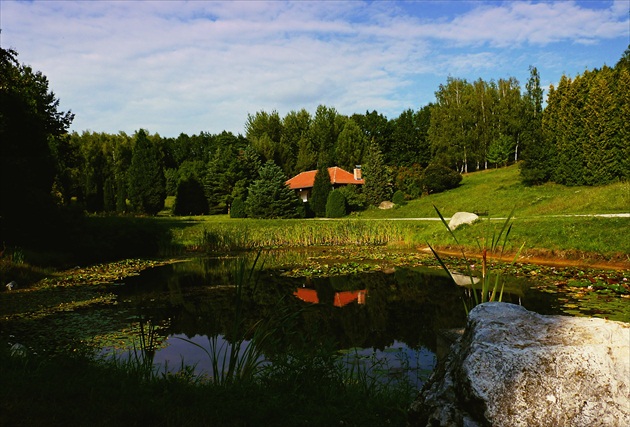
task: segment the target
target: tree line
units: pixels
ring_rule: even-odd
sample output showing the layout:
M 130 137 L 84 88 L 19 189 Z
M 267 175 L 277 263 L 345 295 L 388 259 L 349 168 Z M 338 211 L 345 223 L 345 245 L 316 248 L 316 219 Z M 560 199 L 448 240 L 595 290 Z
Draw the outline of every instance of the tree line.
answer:
M 244 135 L 202 133 L 168 138 L 140 129 L 132 135 L 90 132 L 66 133 L 74 115 L 56 110 L 59 104 L 44 75 L 18 63 L 16 51 L 2 49 L 1 122 L 3 199 L 1 216 L 3 223 L 41 211 L 41 207 L 77 205 L 89 212 L 143 213 L 153 215 L 162 210 L 166 196 L 175 196 L 175 214 L 211 214 L 227 212 L 231 205 L 242 206 L 243 215 L 269 216 L 325 215 L 328 189 L 313 189 L 314 208 L 287 200 L 284 204 L 290 212 L 269 214 L 266 206 L 255 206 L 255 200 L 264 205 L 272 189 L 267 187 L 270 181 L 282 183 L 299 172 L 337 166 L 349 171 L 361 164 L 366 185 L 358 192 L 353 186 L 342 191 L 346 210 L 357 210 L 391 199 L 397 191 L 399 201 L 458 186 L 462 173 L 520 162 L 523 181 L 529 185 L 552 181 L 569 185 L 596 185 L 627 178 L 630 173 L 629 130 L 630 104 L 629 47 L 615 67 L 605 66 L 571 78 L 563 76 L 557 87 L 549 87 L 546 109 L 538 71 L 532 66 L 523 92 L 516 78 L 472 82 L 451 76 L 435 91 L 436 101 L 417 110 L 408 109 L 392 120 L 375 110 L 349 116 L 338 113 L 334 107 L 319 105 L 313 115 L 304 109 L 281 116 L 277 111 L 259 111 L 247 116 Z M 282 200 L 289 193 L 273 193 Z
M 600 69 L 588 70 L 572 79 L 563 75 L 556 87 L 550 87 L 545 110 L 541 114 L 537 111 L 527 112 L 530 116 L 535 117 L 537 126 L 532 133 L 534 141 L 526 146 L 521 167 L 522 179 L 529 184 L 539 184 L 551 181 L 566 185 L 598 185 L 630 179 L 630 46 L 614 67 L 604 66 Z

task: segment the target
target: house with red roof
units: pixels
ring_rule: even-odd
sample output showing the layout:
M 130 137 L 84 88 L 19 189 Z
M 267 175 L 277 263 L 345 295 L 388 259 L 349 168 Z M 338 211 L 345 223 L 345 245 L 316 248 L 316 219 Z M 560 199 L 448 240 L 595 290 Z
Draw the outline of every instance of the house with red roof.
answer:
M 313 170 L 309 171 L 303 172 L 286 181 L 287 185 L 296 192 L 303 202 L 307 202 L 314 185 L 315 177 L 317 170 Z M 361 170 L 360 166 L 357 166 L 352 174 L 338 167 L 331 167 L 327 169 L 330 177 L 330 181 L 334 189 L 348 185 L 363 185 L 364 181 L 361 176 Z

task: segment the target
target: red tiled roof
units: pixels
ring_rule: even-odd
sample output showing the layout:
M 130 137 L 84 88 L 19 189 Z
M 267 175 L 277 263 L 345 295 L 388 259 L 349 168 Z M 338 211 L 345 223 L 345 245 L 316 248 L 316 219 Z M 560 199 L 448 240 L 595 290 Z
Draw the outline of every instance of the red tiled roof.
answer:
M 332 167 L 328 169 L 330 180 L 333 185 L 338 184 L 364 184 L 364 179 L 355 180 L 354 175 L 338 167 Z M 313 170 L 309 171 L 303 172 L 285 182 L 292 189 L 296 189 L 313 188 L 315 177 L 317 170 Z

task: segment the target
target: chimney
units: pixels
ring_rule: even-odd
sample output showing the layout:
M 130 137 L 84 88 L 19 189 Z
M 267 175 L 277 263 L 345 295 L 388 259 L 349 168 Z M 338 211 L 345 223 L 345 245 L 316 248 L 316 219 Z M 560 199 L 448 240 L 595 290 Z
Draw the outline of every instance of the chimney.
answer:
M 362 165 L 356 165 L 354 171 L 354 179 L 356 180 L 360 180 L 362 179 L 361 166 Z

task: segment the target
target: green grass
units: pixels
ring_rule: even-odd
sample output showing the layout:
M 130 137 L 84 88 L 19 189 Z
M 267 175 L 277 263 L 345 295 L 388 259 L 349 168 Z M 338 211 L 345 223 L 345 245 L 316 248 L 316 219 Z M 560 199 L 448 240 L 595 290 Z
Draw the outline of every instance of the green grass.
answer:
M 493 217 L 505 217 L 515 208 L 515 217 L 519 218 L 548 215 L 630 213 L 630 182 L 622 182 L 596 187 L 568 187 L 551 183 L 539 186 L 526 186 L 521 183 L 517 164 L 506 168 L 496 169 L 466 174 L 458 188 L 441 193 L 422 197 L 394 210 L 369 209 L 358 216 L 364 218 L 403 218 L 436 217 L 433 205 L 437 206 L 446 218 L 459 211 L 486 212 Z
M 170 219 L 177 227 L 172 234 L 176 246 L 215 251 L 291 246 L 298 247 L 329 245 L 340 246 L 367 246 L 382 245 L 409 248 L 423 247 L 428 243 L 442 249 L 452 246 L 455 242 L 439 221 L 416 221 L 415 218 L 437 218 L 434 205 L 447 217 L 459 211 L 487 213 L 480 222 L 457 231 L 461 243 L 468 250 L 475 250 L 480 237 L 489 235 L 488 228 L 497 227 L 500 222 L 492 220 L 506 217 L 513 211 L 514 217 L 510 251 L 514 252 L 525 242 L 523 257 L 542 256 L 630 262 L 630 239 L 626 239 L 630 226 L 630 218 L 606 218 L 584 216 L 595 214 L 630 213 L 630 183 L 623 182 L 597 187 L 569 187 L 553 184 L 532 187 L 524 186 L 520 181 L 518 166 L 467 174 L 460 187 L 443 193 L 422 197 L 396 209 L 384 210 L 373 208 L 340 220 L 271 220 L 231 219 L 226 215 Z

